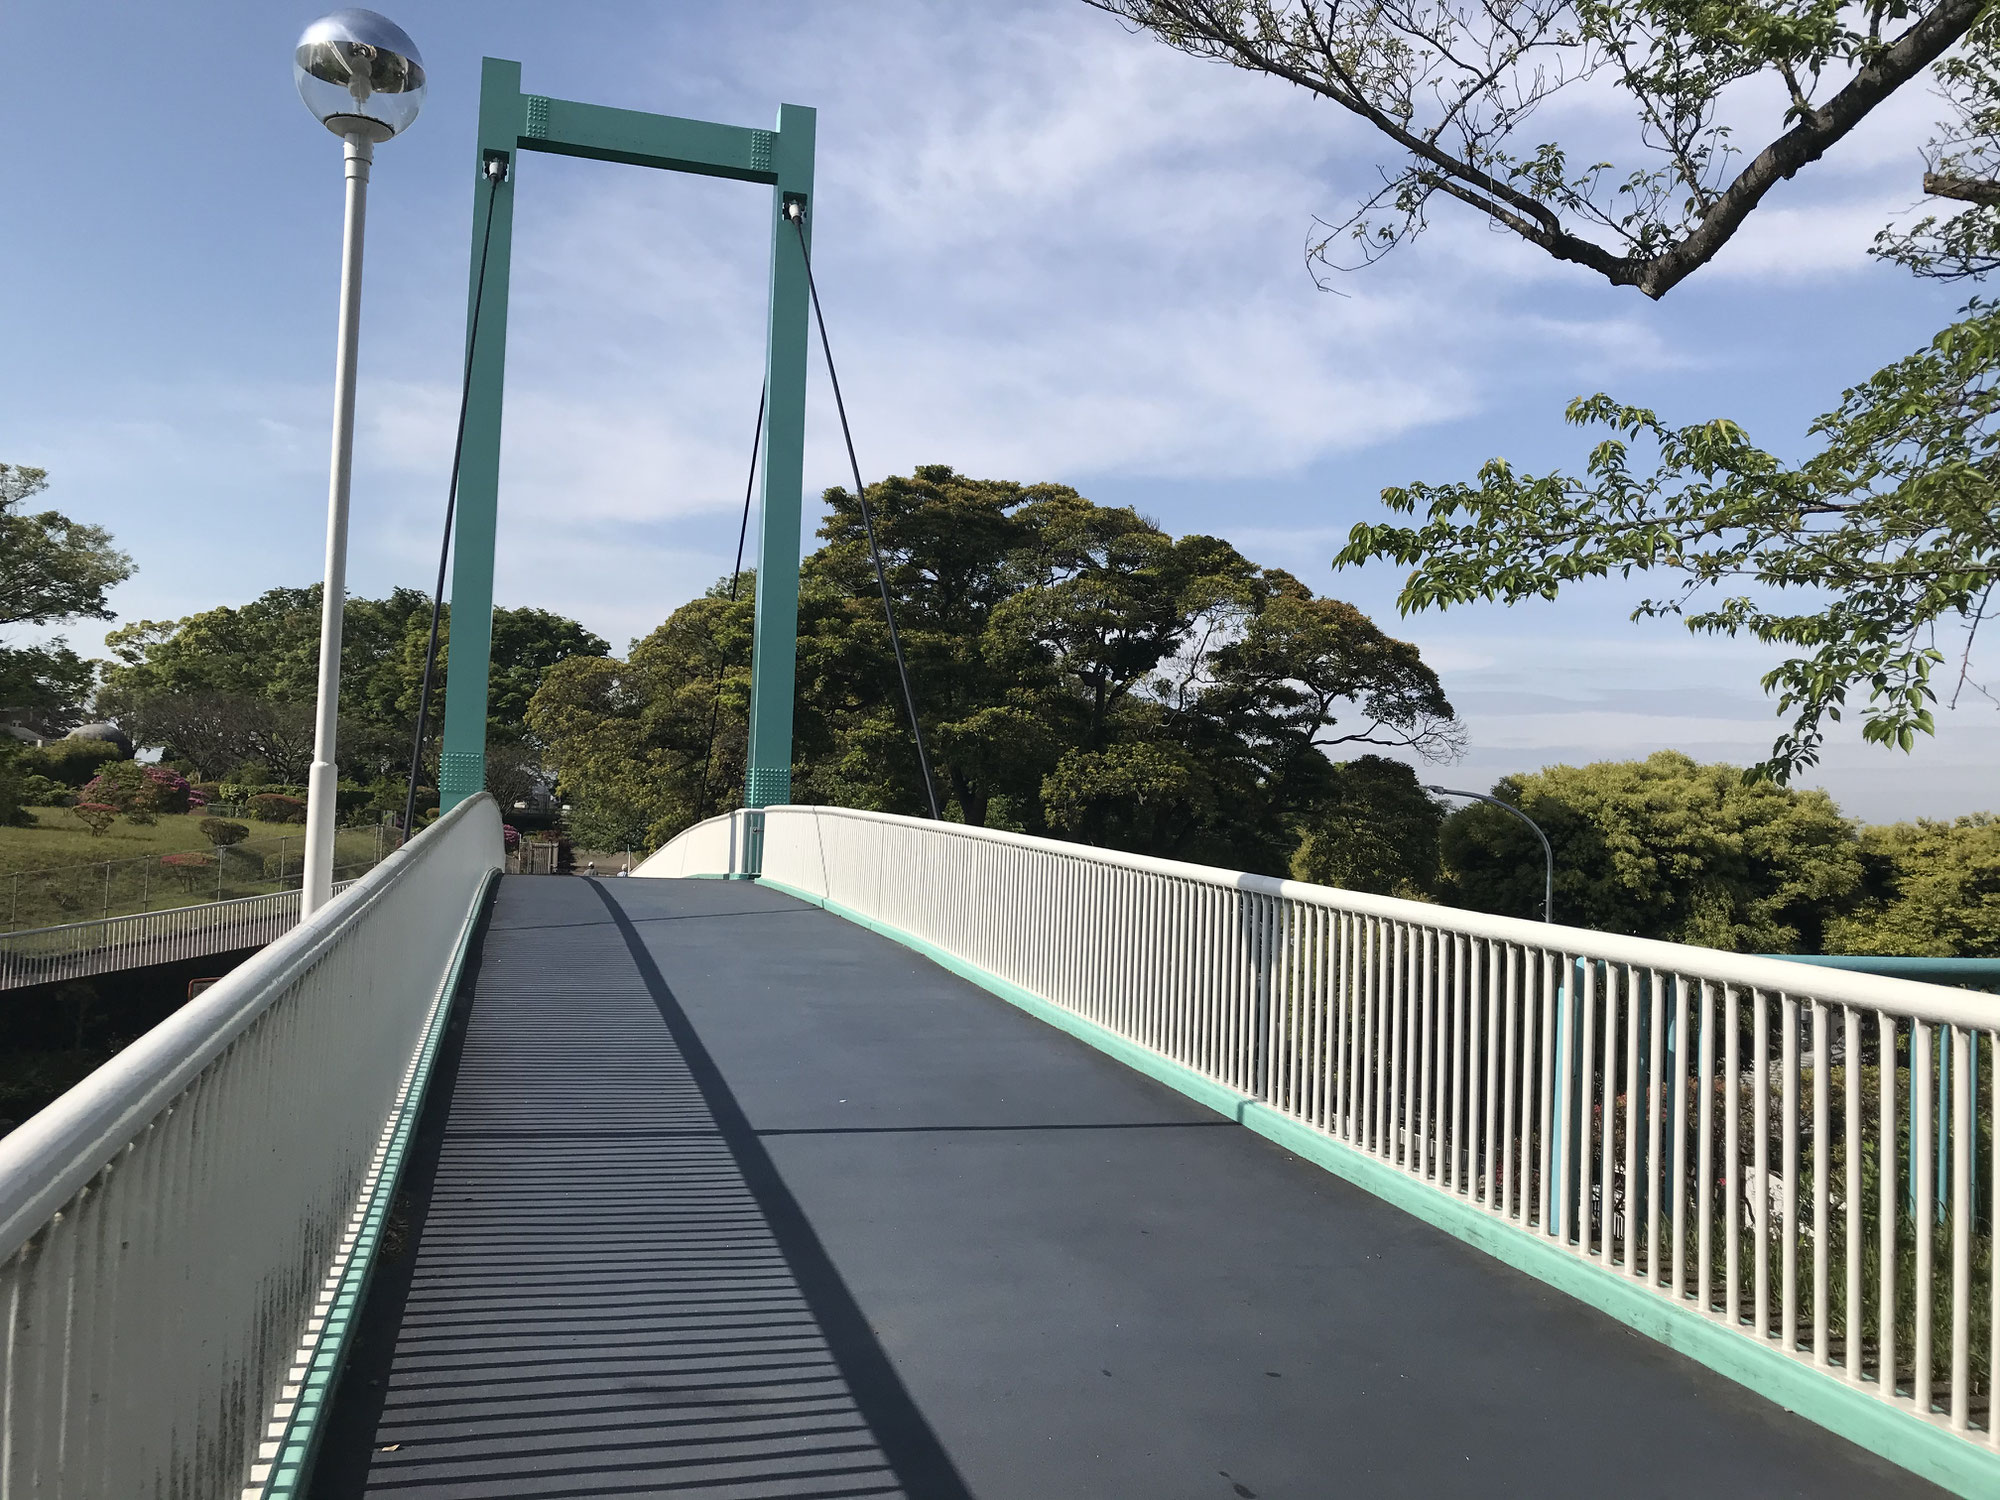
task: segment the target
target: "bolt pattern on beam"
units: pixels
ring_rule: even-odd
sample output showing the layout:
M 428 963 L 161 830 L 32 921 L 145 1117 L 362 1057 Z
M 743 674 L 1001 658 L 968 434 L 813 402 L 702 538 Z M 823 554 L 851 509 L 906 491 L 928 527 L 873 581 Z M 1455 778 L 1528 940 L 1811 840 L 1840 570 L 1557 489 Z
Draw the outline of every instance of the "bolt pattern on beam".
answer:
M 790 796 L 791 771 L 789 766 L 751 766 L 746 775 L 746 804 L 752 809 L 788 803 Z

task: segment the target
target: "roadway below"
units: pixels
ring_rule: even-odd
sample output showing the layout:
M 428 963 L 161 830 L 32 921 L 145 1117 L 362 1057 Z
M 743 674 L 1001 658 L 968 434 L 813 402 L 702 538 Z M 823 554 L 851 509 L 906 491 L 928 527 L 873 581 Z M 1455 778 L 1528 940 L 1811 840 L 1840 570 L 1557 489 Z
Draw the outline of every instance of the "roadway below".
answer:
M 434 1080 L 402 1200 L 322 1450 L 313 1495 L 552 1500 L 673 1493 L 713 1500 L 905 1496 L 912 1500 L 1319 1500 L 1324 1497 L 1654 1496 L 1892 1500 L 1945 1493 L 1272 1145 L 878 936 L 749 882 L 505 878 Z

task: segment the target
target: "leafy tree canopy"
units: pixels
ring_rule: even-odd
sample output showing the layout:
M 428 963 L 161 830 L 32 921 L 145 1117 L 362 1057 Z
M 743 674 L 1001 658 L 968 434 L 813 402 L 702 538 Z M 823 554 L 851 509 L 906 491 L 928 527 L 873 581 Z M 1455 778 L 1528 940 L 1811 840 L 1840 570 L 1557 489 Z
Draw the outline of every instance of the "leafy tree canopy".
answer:
M 1540 824 L 1555 851 L 1555 918 L 1563 924 L 1737 951 L 1816 953 L 1827 919 L 1850 905 L 1863 877 L 1860 849 L 1850 825 L 1826 793 L 1745 780 L 1737 767 L 1699 764 L 1680 752 L 1660 751 L 1642 761 L 1560 766 L 1500 780 L 1493 792 Z M 1450 904 L 1522 917 L 1539 916 L 1545 856 L 1533 833 L 1500 809 L 1476 803 L 1446 818 L 1439 837 L 1445 874 L 1439 894 Z
M 42 625 L 79 618 L 111 618 L 107 592 L 135 571 L 130 558 L 114 547 L 108 530 L 76 521 L 54 510 L 28 512 L 25 504 L 47 488 L 46 470 L 0 463 L 0 629 L 14 625 Z M 93 668 L 60 638 L 29 648 L 0 645 L 0 713 L 11 713 L 63 728 L 77 723 L 92 682 Z
M 1346 889 L 1425 900 L 1435 893 L 1440 875 L 1439 837 L 1446 810 L 1420 787 L 1415 771 L 1407 764 L 1371 753 L 1334 765 L 1329 794 L 1301 817 L 1303 837 L 1291 863 L 1293 878 Z
M 1866 828 L 1860 834 L 1864 897 L 1857 908 L 1828 924 L 1825 952 L 1953 957 L 2000 957 L 2000 821 L 1988 813 L 1946 821 L 1929 820 Z
M 1097 506 L 1065 486 L 974 480 L 939 464 L 871 486 L 869 495 L 917 700 L 949 815 L 977 824 L 1056 833 L 1125 848 L 1285 873 L 1298 838 L 1295 820 L 1326 797 L 1336 773 L 1325 752 L 1341 746 L 1393 746 L 1444 759 L 1458 752 L 1461 731 L 1439 683 L 1412 646 L 1389 638 L 1349 604 L 1316 597 L 1289 574 L 1254 566 L 1221 539 L 1171 536 L 1130 509 Z M 754 584 L 731 602 L 726 582 L 679 610 L 620 662 L 571 660 L 552 668 L 527 717 L 550 749 L 577 815 L 655 843 L 725 802 L 742 777 Z M 821 546 L 802 568 L 794 798 L 915 813 L 925 806 L 856 497 L 833 488 Z
M 135 622 L 106 636 L 116 662 L 106 667 L 98 705 L 145 740 L 193 763 L 204 776 L 222 776 L 247 760 L 261 762 L 279 781 L 300 782 L 310 764 L 322 591 L 316 586 L 273 589 L 240 607 L 222 607 L 177 620 Z M 341 764 L 344 774 L 363 781 L 391 778 L 406 770 L 429 624 L 429 597 L 421 591 L 399 587 L 384 599 L 349 598 L 343 615 Z M 573 621 L 545 610 L 495 609 L 488 739 L 507 747 L 523 740 L 525 708 L 548 666 L 573 654 L 605 654 L 608 644 Z M 433 697 L 432 746 L 442 711 L 442 692 Z M 499 756 L 514 773 L 519 756 Z M 448 609 L 441 634 L 448 644 Z
M 1331 270 L 1369 262 L 1421 232 L 1441 194 L 1551 255 L 1658 298 L 1714 257 L 1776 185 L 1808 167 L 1963 38 L 1981 12 L 1981 0 L 1859 6 L 1832 0 L 1492 0 L 1469 6 L 1435 0 L 1086 0 L 1186 53 L 1278 78 L 1327 100 L 1369 124 L 1392 149 L 1379 188 L 1312 238 L 1310 258 Z M 1608 92 L 1626 107 L 1622 131 L 1574 134 L 1591 112 L 1567 111 L 1568 139 L 1536 121 L 1557 94 Z M 1948 164 L 1926 190 L 1957 196 Z

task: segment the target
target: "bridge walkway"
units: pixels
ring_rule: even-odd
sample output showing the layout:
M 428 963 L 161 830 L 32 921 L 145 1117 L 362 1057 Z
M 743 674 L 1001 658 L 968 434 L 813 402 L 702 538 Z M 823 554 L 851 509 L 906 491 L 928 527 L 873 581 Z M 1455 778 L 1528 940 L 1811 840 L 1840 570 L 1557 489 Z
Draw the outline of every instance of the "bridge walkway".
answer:
M 1528 1495 L 1898 1497 L 1943 1493 L 1225 1121 L 876 935 L 747 882 L 506 878 L 432 1088 L 396 1241 L 388 1244 L 316 1472 L 315 1496 L 534 1497 L 637 1496 L 1199 1500 Z

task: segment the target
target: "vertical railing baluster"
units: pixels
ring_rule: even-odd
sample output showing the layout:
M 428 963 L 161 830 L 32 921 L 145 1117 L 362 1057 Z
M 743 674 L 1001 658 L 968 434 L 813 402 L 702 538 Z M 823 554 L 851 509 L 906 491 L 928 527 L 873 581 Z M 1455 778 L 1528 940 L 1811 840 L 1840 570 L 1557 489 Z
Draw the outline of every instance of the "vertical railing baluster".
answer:
M 1563 1147 L 1563 1171 L 1568 1172 L 1572 1161 L 1576 1164 L 1573 1191 L 1576 1242 L 1585 1256 L 1592 1254 L 1593 1209 L 1593 1126 L 1595 1122 L 1597 1086 L 1595 1076 L 1596 1004 L 1596 965 L 1589 960 L 1569 954 L 1564 970 L 1574 990 L 1580 988 L 1580 997 L 1573 995 L 1564 1013 L 1578 1034 L 1574 1064 L 1562 1068 L 1562 1085 L 1574 1096 L 1573 1125 L 1565 1124 Z
M 1596 1126 L 1600 1134 L 1599 1160 L 1595 1196 L 1601 1261 L 1607 1268 L 1614 1263 L 1615 1253 L 1613 1230 L 1614 1220 L 1617 1069 L 1619 1046 L 1616 969 L 1608 965 L 1604 969 L 1602 991 L 1603 1029 L 1601 1055 L 1602 1087 L 1596 1090 Z
M 1501 1201 L 1503 1213 L 1516 1214 L 1525 1228 L 1531 1216 L 1530 1187 L 1531 1096 L 1524 1081 L 1531 1057 L 1531 1029 L 1525 986 L 1521 982 L 1522 954 L 1511 942 L 1501 947 L 1505 968 L 1502 976 L 1506 1059 L 1499 1138 L 1503 1177 Z
M 1781 1343 L 1786 1353 L 1796 1353 L 1798 1346 L 1797 1254 L 1799 1236 L 1798 1213 L 1798 1088 L 1799 1078 L 1797 1001 L 1793 994 L 1781 994 L 1783 1121 L 1781 1166 L 1782 1180 L 1781 1281 Z
M 1964 1026 L 1949 1027 L 1952 1088 L 1950 1132 L 1951 1177 L 1949 1211 L 1952 1240 L 1951 1365 L 1950 1425 L 1962 1433 L 1969 1428 L 1971 1374 L 1970 1354 L 1971 1230 L 1971 1151 L 1973 1124 L 1971 1101 L 1971 1031 Z
M 1402 1100 L 1401 1071 L 1404 1014 L 1407 998 L 1403 929 L 1400 923 L 1390 923 L 1388 927 L 1392 955 L 1387 966 L 1390 975 L 1388 1066 L 1388 1105 L 1385 1144 L 1386 1157 L 1392 1164 L 1400 1161 Z
M 1740 1239 L 1742 1150 L 1740 1136 L 1741 1083 L 1740 1066 L 1739 998 L 1736 986 L 1724 986 L 1725 1063 L 1726 1087 L 1724 1095 L 1725 1121 L 1725 1179 L 1728 1203 L 1725 1224 L 1725 1302 L 1728 1320 L 1733 1326 L 1740 1321 L 1741 1306 Z
M 1538 1205 L 1542 1234 L 1550 1236 L 1560 1236 L 1561 1228 L 1556 1212 L 1560 1196 L 1552 1177 L 1552 1129 L 1555 1104 L 1555 1056 L 1554 1023 L 1557 998 L 1554 972 L 1556 955 L 1541 949 L 1540 1066 L 1537 1078 L 1537 1091 L 1539 1098 L 1539 1127 L 1538 1134 L 1540 1175 Z
M 1658 970 L 1647 970 L 1650 1034 L 1648 1085 L 1647 1163 L 1645 1191 L 1646 1216 L 1646 1278 L 1649 1285 L 1657 1289 L 1661 1284 L 1658 1250 L 1658 1226 L 1661 1213 L 1660 1184 L 1665 1180 L 1667 1168 L 1661 1154 L 1662 1118 L 1665 1102 L 1663 1091 L 1663 1056 L 1665 1039 L 1664 1000 Z
M 1829 1118 L 1831 1089 L 1826 1006 L 1816 999 L 1811 1002 L 1813 1065 L 1813 1307 L 1813 1364 L 1824 1369 L 1830 1360 L 1830 1209 L 1829 1204 L 1832 1181 L 1831 1136 Z
M 1842 1325 L 1844 1378 L 1858 1385 L 1862 1375 L 1863 1287 L 1862 1268 L 1863 1244 L 1863 1157 L 1861 1091 L 1861 1030 L 1858 1009 L 1850 1005 L 1842 1007 L 1844 1104 L 1843 1121 L 1845 1181 L 1845 1263 L 1844 1312 Z
M 1639 1237 L 1634 1233 L 1639 1221 L 1636 1216 L 1640 1206 L 1638 1159 L 1637 1155 L 1642 1093 L 1639 1073 L 1641 1057 L 1640 993 L 1641 983 L 1638 968 L 1628 966 L 1625 970 L 1626 1020 L 1626 1091 L 1624 1171 L 1624 1242 L 1625 1268 L 1628 1276 L 1636 1277 L 1641 1274 L 1638 1251 Z
M 1342 910 L 1333 916 L 1334 990 L 1338 1003 L 1338 1021 L 1334 1042 L 1334 1060 L 1332 1116 L 1337 1125 L 1340 1138 L 1353 1143 L 1355 1139 L 1350 1112 L 1351 1098 L 1351 1029 L 1354 1025 L 1352 939 L 1355 918 Z
M 1988 1303 L 1987 1434 L 1989 1444 L 2000 1449 L 2000 1032 L 1985 1032 L 1988 1072 L 1987 1107 L 1989 1150 L 1988 1226 L 1992 1242 L 1989 1252 L 1990 1271 Z
M 1453 1077 L 1454 1081 L 1452 1163 L 1452 1189 L 1477 1199 L 1480 1061 L 1482 1040 L 1478 991 L 1478 945 L 1476 940 L 1455 934 Z
M 1714 1311 L 1712 1268 L 1712 1237 L 1715 1176 L 1714 1172 L 1715 1024 L 1713 1001 L 1715 987 L 1705 980 L 1698 982 L 1700 1017 L 1699 1049 L 1697 1230 L 1696 1296 L 1703 1312 Z
M 1419 1011 L 1417 1066 L 1412 1069 L 1417 1089 L 1414 1166 L 1419 1178 L 1430 1176 L 1432 1153 L 1430 1136 L 1434 1121 L 1433 1088 L 1433 1056 L 1434 1014 L 1437 1009 L 1441 941 L 1438 933 L 1430 928 L 1416 929 L 1416 949 L 1420 980 L 1417 990 Z
M 1496 1137 L 1505 1127 L 1497 1109 L 1500 1081 L 1511 1068 L 1511 1027 L 1501 1014 L 1500 981 L 1496 971 L 1500 946 L 1490 938 L 1483 941 L 1483 961 L 1480 972 L 1484 994 L 1486 1072 L 1484 1082 L 1484 1116 L 1481 1136 L 1485 1202 L 1490 1211 L 1497 1206 L 1504 1215 L 1506 1208 L 1501 1179 L 1505 1172 L 1506 1143 Z M 1475 942 L 1475 951 L 1481 951 L 1481 945 Z
M 1916 1197 L 1914 1220 L 1915 1249 L 1914 1308 L 1915 1321 L 1913 1398 L 1918 1412 L 1928 1414 L 1932 1410 L 1933 1248 L 1932 1096 L 1930 1026 L 1922 1020 L 1914 1020 L 1911 1031 L 1912 1176 Z
M 1896 1232 L 1899 1195 L 1896 1117 L 1897 1113 L 1896 1063 L 1897 1027 L 1894 1017 L 1878 1015 L 1878 1294 L 1877 1317 L 1878 1361 L 1877 1368 L 1878 1396 L 1892 1399 L 1897 1392 L 1896 1311 Z
M 1770 1099 L 1769 1048 L 1769 1009 L 1767 992 L 1760 987 L 1753 992 L 1753 1064 L 1752 1097 L 1754 1120 L 1751 1210 L 1755 1247 L 1753 1271 L 1753 1315 L 1758 1337 L 1767 1339 L 1771 1335 L 1769 1266 L 1772 1243 L 1771 1196 L 1769 1174 Z

